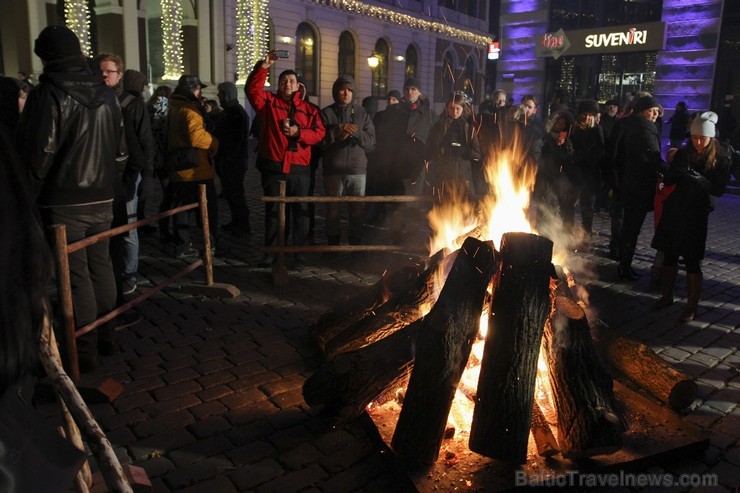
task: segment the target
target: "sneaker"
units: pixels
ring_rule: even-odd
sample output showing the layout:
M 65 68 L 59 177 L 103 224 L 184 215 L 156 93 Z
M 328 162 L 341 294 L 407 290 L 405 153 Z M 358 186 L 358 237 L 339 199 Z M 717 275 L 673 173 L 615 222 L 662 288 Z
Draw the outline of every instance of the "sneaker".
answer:
M 196 249 L 191 246 L 177 253 L 176 258 L 180 259 L 189 258 L 195 258 L 200 257 L 200 252 Z
M 136 277 L 132 276 L 127 276 L 122 279 L 122 294 L 127 295 L 132 294 L 137 288 L 137 282 Z

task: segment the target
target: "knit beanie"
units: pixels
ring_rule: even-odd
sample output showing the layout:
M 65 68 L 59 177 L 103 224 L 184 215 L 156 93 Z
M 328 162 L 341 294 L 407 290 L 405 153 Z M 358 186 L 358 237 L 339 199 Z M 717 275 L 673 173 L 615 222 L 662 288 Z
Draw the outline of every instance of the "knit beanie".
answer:
M 148 83 L 146 76 L 142 72 L 128 68 L 124 73 L 122 81 L 124 90 L 140 97 L 145 85 Z
M 610 99 L 605 102 L 605 106 L 615 106 L 619 107 L 620 106 L 619 102 L 615 99 Z
M 716 135 L 716 125 L 718 121 L 718 115 L 711 111 L 710 111 L 699 114 L 694 120 L 690 128 L 690 134 L 693 135 L 714 138 Z
M 599 105 L 597 101 L 593 100 L 584 100 L 579 103 L 578 108 L 578 114 L 585 113 L 595 115 L 599 113 Z
M 34 53 L 44 61 L 51 61 L 65 58 L 77 55 L 81 55 L 81 48 L 80 43 L 75 33 L 65 26 L 48 26 L 42 30 L 35 42 Z
M 661 106 L 657 99 L 651 96 L 644 96 L 639 98 L 633 109 L 634 113 L 639 113 L 645 110 L 655 107 L 661 108 Z
M 388 92 L 387 97 L 386 99 L 390 99 L 392 97 L 396 98 L 399 102 L 401 100 L 401 96 L 402 97 L 400 92 L 396 90 L 392 90 Z
M 415 88 L 419 90 L 421 93 L 421 87 L 419 81 L 416 77 L 410 77 L 405 81 L 404 85 L 404 89 L 409 88 Z

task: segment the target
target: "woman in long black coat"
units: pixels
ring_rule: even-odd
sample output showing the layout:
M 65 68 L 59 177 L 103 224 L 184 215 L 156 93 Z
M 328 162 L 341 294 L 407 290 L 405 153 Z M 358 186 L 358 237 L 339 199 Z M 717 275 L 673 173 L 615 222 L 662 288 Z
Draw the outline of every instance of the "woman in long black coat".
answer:
M 663 203 L 663 212 L 652 243 L 652 247 L 665 252 L 662 281 L 663 293 L 653 306 L 657 309 L 673 304 L 673 290 L 677 274 L 678 258 L 684 257 L 687 275 L 688 299 L 687 306 L 680 317 L 681 322 L 694 319 L 699 299 L 702 275 L 701 264 L 705 251 L 708 226 L 708 216 L 714 207 L 714 198 L 724 194 L 729 178 L 730 161 L 729 152 L 717 141 L 715 126 L 719 118 L 714 112 L 704 112 L 692 122 L 690 144 L 676 152 L 664 177 L 665 186 L 676 185 L 675 189 Z

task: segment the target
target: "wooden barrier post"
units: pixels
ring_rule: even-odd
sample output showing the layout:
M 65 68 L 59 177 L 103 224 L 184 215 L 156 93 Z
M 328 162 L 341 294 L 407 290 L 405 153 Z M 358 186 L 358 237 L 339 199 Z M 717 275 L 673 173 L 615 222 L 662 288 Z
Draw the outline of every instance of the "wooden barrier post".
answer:
M 59 300 L 65 331 L 65 341 L 66 353 L 72 379 L 76 382 L 79 381 L 80 376 L 76 340 L 76 331 L 72 298 L 69 264 L 67 245 L 66 226 L 61 224 L 51 225 L 54 233 L 54 254 L 56 258 L 57 266 L 57 284 Z
M 206 184 L 199 184 L 199 209 L 203 238 L 204 252 L 203 257 L 206 276 L 206 286 L 213 286 L 214 281 L 210 234 L 209 219 L 207 209 L 208 201 L 207 203 Z
M 277 287 L 283 287 L 289 285 L 289 279 L 285 263 L 285 253 L 284 249 L 286 245 L 286 237 L 285 233 L 286 227 L 286 203 L 283 199 L 278 204 L 278 235 L 277 239 L 279 250 L 277 254 L 276 261 L 273 266 L 273 284 Z M 278 196 L 282 199 L 286 197 L 286 181 L 279 181 L 279 192 Z

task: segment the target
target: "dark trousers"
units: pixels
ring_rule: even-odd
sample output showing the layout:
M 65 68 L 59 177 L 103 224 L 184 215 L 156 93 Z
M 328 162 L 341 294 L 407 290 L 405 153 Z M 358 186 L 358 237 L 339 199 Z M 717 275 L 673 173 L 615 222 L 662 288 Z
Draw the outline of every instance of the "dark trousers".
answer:
M 162 189 L 162 196 L 159 207 L 159 212 L 163 212 L 172 208 L 172 192 L 170 182 L 169 172 L 165 170 L 157 170 L 156 174 L 159 180 L 160 185 Z M 158 220 L 158 228 L 161 236 L 169 232 L 169 225 L 172 220 L 171 217 Z
M 286 196 L 307 196 L 309 191 L 310 175 L 307 169 L 305 174 L 285 174 L 262 169 L 260 173 L 264 196 L 279 196 L 279 181 L 286 181 Z M 293 245 L 306 245 L 309 228 L 309 217 L 307 203 L 287 203 L 291 225 Z M 265 245 L 269 246 L 277 244 L 278 230 L 278 203 L 265 202 Z M 288 230 L 285 235 L 287 241 Z
M 249 225 L 249 211 L 245 196 L 244 181 L 247 168 L 246 162 L 242 163 L 229 163 L 223 166 L 220 174 L 222 190 L 223 195 L 226 200 L 230 210 L 233 224 L 246 229 Z
M 612 197 L 609 202 L 609 209 L 611 224 L 611 236 L 609 246 L 610 254 L 615 255 L 619 255 L 619 247 L 621 239 L 621 232 L 623 227 L 624 209 L 618 199 Z
M 217 194 L 213 180 L 203 180 L 186 182 L 171 181 L 170 185 L 172 193 L 172 206 L 173 208 L 199 201 L 199 184 L 205 184 L 206 188 L 207 212 L 211 237 L 212 247 L 216 247 L 218 226 L 218 211 Z M 173 220 L 174 233 L 178 241 L 178 248 L 185 250 L 190 246 L 190 216 L 193 210 L 181 213 L 174 215 Z M 196 222 L 200 227 L 201 224 L 200 215 L 195 208 Z
M 114 309 L 116 301 L 116 287 L 109 249 L 109 240 L 105 239 L 69 255 L 70 281 L 76 328 L 81 328 Z M 56 206 L 42 209 L 42 218 L 46 226 L 61 224 L 65 225 L 68 244 L 110 229 L 113 214 L 111 202 L 97 204 L 74 206 Z M 97 331 L 93 331 L 77 339 L 79 356 L 92 356 L 97 354 Z
M 636 248 L 638 238 L 642 227 L 646 217 L 647 211 L 641 208 L 624 207 L 624 219 L 620 241 L 620 264 L 623 269 L 631 267 Z

